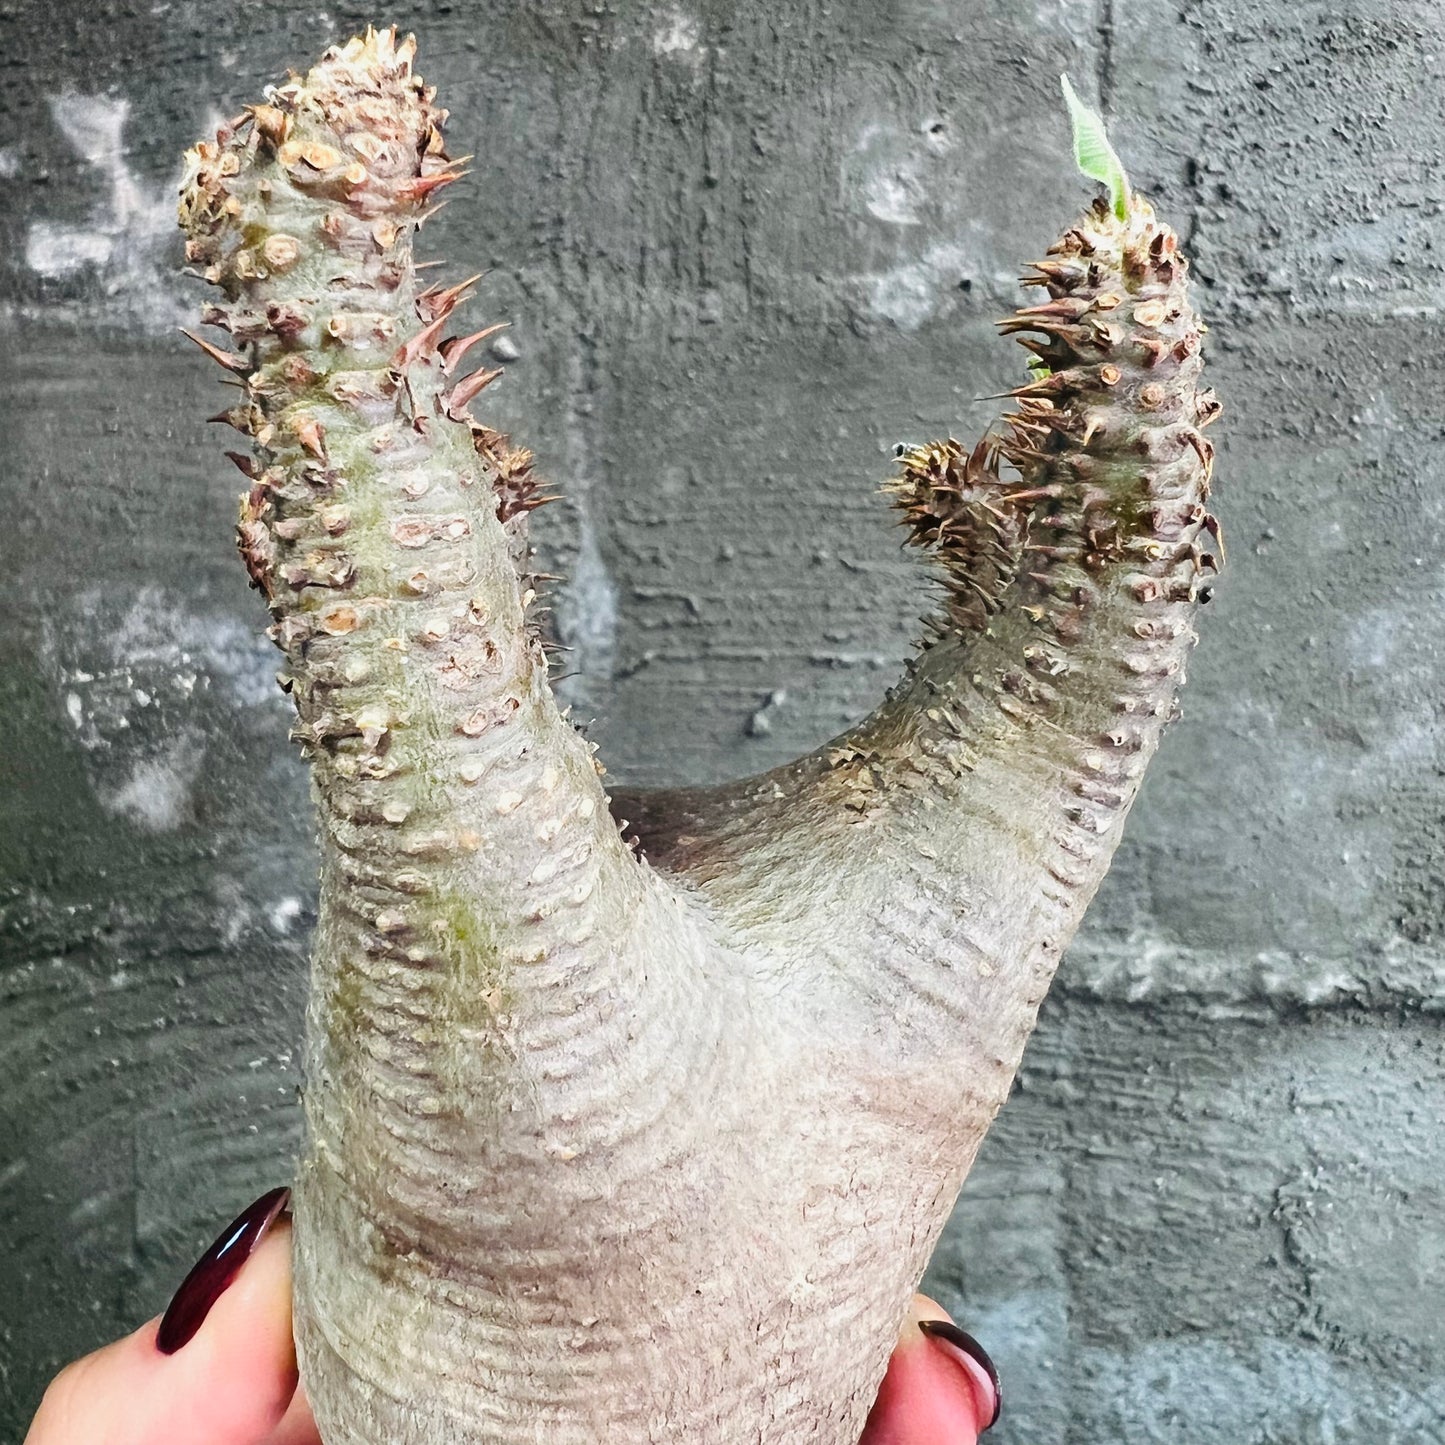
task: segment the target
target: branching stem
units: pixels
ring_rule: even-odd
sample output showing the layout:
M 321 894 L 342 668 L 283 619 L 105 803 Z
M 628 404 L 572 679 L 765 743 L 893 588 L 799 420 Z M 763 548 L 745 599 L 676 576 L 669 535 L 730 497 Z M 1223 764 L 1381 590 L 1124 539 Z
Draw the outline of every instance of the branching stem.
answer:
M 889 488 L 914 541 L 939 561 L 944 602 L 901 681 L 871 716 L 823 749 L 758 779 L 617 800 L 634 831 L 622 839 L 589 747 L 557 709 L 534 628 L 526 515 L 543 500 L 528 454 L 474 414 L 498 372 L 464 368 L 495 327 L 448 334 L 470 284 L 420 287 L 410 237 L 461 173 L 441 142 L 441 113 L 392 30 L 337 48 L 193 150 L 181 206 L 190 259 L 225 297 L 205 314 L 238 349 L 198 342 L 242 387 L 224 419 L 251 438 L 238 540 L 253 583 L 266 595 L 314 784 L 322 838 L 322 884 L 307 1031 L 307 1152 L 297 1190 L 297 1332 L 307 1389 L 328 1445 L 636 1445 L 663 1439 L 730 1445 L 854 1445 L 911 1292 L 1015 1067 L 1054 968 L 1106 868 L 1183 676 L 1199 575 L 1213 566 L 1218 527 L 1207 511 L 1213 396 L 1200 390 L 1200 335 L 1173 235 L 1138 197 L 1090 211 L 1028 278 L 1049 295 L 1002 324 L 1025 337 L 1036 363 L 1001 436 L 910 449 Z

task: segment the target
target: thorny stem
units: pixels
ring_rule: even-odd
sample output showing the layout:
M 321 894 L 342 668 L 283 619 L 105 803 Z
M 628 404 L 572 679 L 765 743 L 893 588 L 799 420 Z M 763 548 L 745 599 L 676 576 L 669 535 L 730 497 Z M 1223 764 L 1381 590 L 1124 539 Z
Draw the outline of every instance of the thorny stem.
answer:
M 192 150 L 180 209 L 190 259 L 225 298 L 205 313 L 240 349 L 201 344 L 242 389 L 224 419 L 252 438 L 239 534 L 245 565 L 269 604 L 322 823 L 322 887 L 307 1027 L 307 1153 L 297 1188 L 297 1332 L 309 1393 L 329 1445 L 596 1445 L 683 1438 L 713 1445 L 853 1445 L 905 1303 L 1010 1078 L 1057 960 L 1105 870 L 1147 761 L 1174 709 L 1206 547 L 1212 396 L 1198 389 L 1200 335 L 1172 234 L 1136 196 L 1121 221 L 1099 205 L 1027 277 L 1050 297 L 1006 322 L 1043 360 L 1000 439 L 909 450 L 891 488 L 913 540 L 941 562 L 945 603 L 902 681 L 862 724 L 796 764 L 726 787 L 619 798 L 635 829 L 621 839 L 589 748 L 558 710 L 532 627 L 525 516 L 541 499 L 529 456 L 469 410 L 496 373 L 462 366 L 489 330 L 446 336 L 467 285 L 419 290 L 410 236 L 459 172 L 444 150 L 434 94 L 411 73 L 413 42 L 369 30 Z
M 392 49 L 374 39 L 353 44 L 246 112 L 193 152 L 182 207 L 189 255 L 227 298 L 205 314 L 245 348 L 237 355 L 200 343 L 242 381 L 243 399 L 222 418 L 253 438 L 253 457 L 232 456 L 252 484 L 242 503 L 239 543 L 253 582 L 266 596 L 299 720 L 293 733 L 312 765 L 326 857 L 324 934 L 342 934 L 366 965 L 335 984 L 361 997 L 408 994 L 418 1011 L 440 979 L 470 974 L 480 1011 L 505 1021 L 513 994 L 513 966 L 546 957 L 549 943 L 586 934 L 591 895 L 600 887 L 638 907 L 646 880 L 612 827 L 590 748 L 557 711 L 540 642 L 524 618 L 533 594 L 526 572 L 525 516 L 541 500 L 528 453 L 474 417 L 469 404 L 498 373 L 483 368 L 461 375 L 467 350 L 488 332 L 449 339 L 447 324 L 471 283 L 418 290 L 410 235 L 458 172 L 444 151 L 433 93 L 410 75 L 412 41 Z
M 753 947 L 809 954 L 849 991 L 890 998 L 889 979 L 902 980 L 906 1006 L 892 1010 L 901 1046 L 916 1037 L 926 1049 L 964 1055 L 980 1047 L 1002 1076 L 1011 1076 L 1057 963 L 1106 870 L 1145 768 L 1177 704 L 1201 576 L 1218 569 L 1218 524 L 1206 509 L 1214 449 L 1201 433 L 1221 408 L 1199 385 L 1201 333 L 1173 232 L 1135 195 L 1121 222 L 1102 200 L 1023 279 L 1049 296 L 999 323 L 1043 361 L 1033 380 L 1017 389 L 1005 439 L 987 438 L 970 452 L 952 440 L 907 450 L 889 488 L 913 542 L 930 550 L 941 568 L 946 602 L 903 681 L 866 721 L 798 762 L 732 785 L 619 798 L 648 857 L 695 880 Z
M 230 332 L 241 351 L 201 346 L 241 382 L 241 400 L 221 418 L 252 438 L 253 456 L 232 456 L 249 480 L 238 532 L 242 558 L 270 607 L 321 821 L 322 883 L 308 1022 L 307 1117 L 311 1148 L 296 1206 L 303 1235 L 325 1207 L 344 1213 L 354 1235 L 380 1229 L 390 1249 L 444 1232 L 426 1200 L 439 1188 L 463 1202 L 487 1181 L 462 1183 L 451 1151 L 475 1155 L 480 1137 L 560 1161 L 576 1156 L 609 1092 L 673 1097 L 710 1043 L 707 1023 L 661 1055 L 626 1055 L 628 1033 L 645 1027 L 666 1041 L 690 1015 L 668 979 L 644 992 L 649 953 L 635 939 L 667 929 L 684 938 L 675 903 L 617 835 L 589 746 L 557 710 L 541 646 L 525 615 L 532 597 L 523 522 L 539 497 L 528 454 L 473 416 L 469 405 L 496 373 L 462 370 L 467 349 L 487 333 L 449 339 L 448 320 L 470 284 L 418 290 L 410 235 L 457 173 L 443 148 L 434 94 L 411 75 L 412 44 L 383 31 L 333 52 L 303 80 L 295 77 L 192 151 L 181 207 L 190 258 L 226 296 L 204 319 Z M 577 1058 L 577 1041 L 619 1059 L 598 1096 Z

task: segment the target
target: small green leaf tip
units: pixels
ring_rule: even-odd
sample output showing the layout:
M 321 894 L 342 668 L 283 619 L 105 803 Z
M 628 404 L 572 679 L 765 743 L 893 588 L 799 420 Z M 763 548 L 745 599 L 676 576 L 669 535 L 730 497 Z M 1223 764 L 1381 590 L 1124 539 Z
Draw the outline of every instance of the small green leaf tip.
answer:
M 1107 186 L 1114 215 L 1121 221 L 1127 217 L 1129 187 L 1125 171 L 1107 136 L 1103 123 L 1099 115 L 1080 100 L 1066 75 L 1061 75 L 1061 85 L 1072 123 L 1074 155 L 1077 167 L 1086 176 Z

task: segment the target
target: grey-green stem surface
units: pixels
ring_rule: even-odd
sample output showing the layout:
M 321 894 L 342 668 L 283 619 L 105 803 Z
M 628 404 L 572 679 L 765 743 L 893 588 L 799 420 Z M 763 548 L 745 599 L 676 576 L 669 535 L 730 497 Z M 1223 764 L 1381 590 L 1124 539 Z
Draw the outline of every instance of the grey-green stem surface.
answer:
M 413 41 L 368 31 L 232 120 L 190 154 L 180 211 L 189 258 L 226 299 L 204 313 L 239 349 L 198 343 L 243 384 L 227 421 L 253 441 L 237 539 L 252 581 L 267 598 L 321 818 L 322 879 L 307 1025 L 307 1149 L 295 1192 L 297 1338 L 308 1396 L 328 1445 L 583 1445 L 597 1441 L 851 1445 L 861 1430 L 907 1302 L 1020 1059 L 1045 988 L 1105 870 L 1182 678 L 1197 590 L 1208 570 L 1211 395 L 1200 388 L 1200 336 L 1174 235 L 1137 196 L 1117 216 L 1101 201 L 1032 267 L 1045 298 L 1010 321 L 1045 365 L 1018 393 L 1008 437 L 969 454 L 953 443 L 906 450 L 895 491 L 916 541 L 934 551 L 949 590 L 920 656 L 871 717 L 792 767 L 712 794 L 644 797 L 629 847 L 584 740 L 558 709 L 529 609 L 534 593 L 524 526 L 531 465 L 486 415 L 487 367 L 461 375 L 470 340 L 444 340 L 465 286 L 418 285 L 411 234 L 457 172 L 445 154 L 434 93 L 412 74 Z
M 1438 396 L 1419 382 L 1438 358 L 1432 258 L 1445 242 L 1433 201 L 1442 13 L 1420 1 L 1326 9 L 1238 4 L 836 5 L 779 21 L 776 6 L 537 7 L 490 3 L 393 12 L 419 31 L 460 151 L 487 147 L 495 183 L 462 185 L 422 238 L 460 274 L 490 264 L 475 322 L 510 316 L 519 353 L 489 396 L 567 492 L 537 527 L 560 616 L 600 618 L 564 658 L 562 686 L 620 782 L 710 780 L 780 763 L 865 713 L 909 646 L 923 587 L 873 494 L 895 442 L 981 427 L 1019 363 L 989 324 L 1016 302 L 1013 261 L 1041 251 L 1076 192 L 1056 92 L 1060 69 L 1105 108 L 1134 178 L 1188 237 L 1228 423 L 1219 433 L 1232 566 L 1202 623 L 1184 720 L 1168 732 L 1107 881 L 1048 997 L 1011 1101 L 991 1130 L 930 1272 L 930 1287 L 989 1344 L 1011 1396 L 994 1441 L 1311 1439 L 1417 1445 L 1445 1407 L 1445 1343 L 1429 1286 L 1441 1223 L 1440 844 Z M 48 1372 L 156 1311 L 225 1218 L 293 1167 L 301 1003 L 314 899 L 313 818 L 257 596 L 236 585 L 233 472 L 203 420 L 224 394 L 172 326 L 194 315 L 198 288 L 178 277 L 172 198 L 180 148 L 363 16 L 283 7 L 26 4 L 0 116 L 3 331 L 7 601 L 0 619 L 4 909 L 0 1203 L 11 1225 L 0 1297 L 0 1437 L 19 1437 Z

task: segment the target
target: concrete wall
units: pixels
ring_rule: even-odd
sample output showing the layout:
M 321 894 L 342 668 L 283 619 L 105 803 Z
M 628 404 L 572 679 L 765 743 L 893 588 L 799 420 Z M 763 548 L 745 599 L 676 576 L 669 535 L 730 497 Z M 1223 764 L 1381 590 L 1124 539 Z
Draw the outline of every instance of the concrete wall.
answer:
M 772 764 L 865 712 L 906 651 L 923 587 L 874 491 L 895 441 L 978 429 L 1021 359 L 990 327 L 1016 301 L 1016 263 L 1038 254 L 1086 194 L 1069 167 L 1057 72 L 1103 102 L 1133 176 L 1188 238 L 1226 418 L 1215 431 L 1231 565 L 1203 624 L 1183 721 L 1167 738 L 1115 867 L 1050 999 L 1014 1098 L 991 1136 L 934 1268 L 934 1286 L 996 1353 L 1010 1399 L 999 1445 L 1417 1443 L 1445 1438 L 1445 1003 L 1442 701 L 1445 183 L 1438 162 L 1445 92 L 1445 19 L 1434 0 L 676 0 L 511 0 L 393 7 L 19 2 L 0 17 L 0 297 L 0 563 L 0 1220 L 0 1437 L 13 1438 L 53 1368 L 161 1307 L 183 1269 L 229 1213 L 284 1176 L 298 1137 L 296 1044 L 315 867 L 302 771 L 284 743 L 287 714 L 230 539 L 238 480 L 221 456 L 216 376 L 173 331 L 199 303 L 179 277 L 170 206 L 182 145 L 370 17 L 412 26 L 477 171 L 425 238 L 460 265 L 493 268 L 475 315 L 513 318 L 516 351 L 496 401 L 570 499 L 540 519 L 572 674 L 563 684 L 622 779 L 712 779 Z

